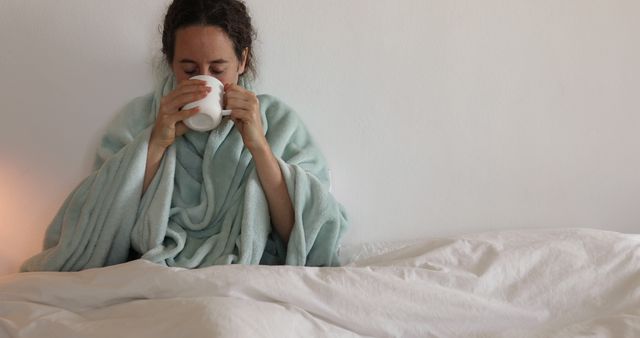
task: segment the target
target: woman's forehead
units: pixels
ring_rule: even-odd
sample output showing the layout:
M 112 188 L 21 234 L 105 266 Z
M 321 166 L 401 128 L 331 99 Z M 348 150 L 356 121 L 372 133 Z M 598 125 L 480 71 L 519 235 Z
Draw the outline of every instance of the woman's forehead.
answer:
M 222 29 L 216 26 L 190 26 L 179 29 L 176 33 L 175 54 L 175 58 L 178 62 L 185 58 L 191 60 L 199 62 L 211 62 L 215 60 L 226 59 L 235 56 L 233 43 Z

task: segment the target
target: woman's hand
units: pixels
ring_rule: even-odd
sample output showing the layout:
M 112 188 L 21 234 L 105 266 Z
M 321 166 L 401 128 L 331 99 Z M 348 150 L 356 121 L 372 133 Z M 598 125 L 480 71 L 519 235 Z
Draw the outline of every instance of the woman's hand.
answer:
M 244 143 L 248 150 L 253 153 L 257 150 L 264 150 L 268 145 L 263 129 L 258 98 L 253 92 L 249 91 L 238 85 L 234 84 L 226 84 L 224 97 L 225 105 L 225 109 L 231 110 L 230 118 L 234 121 L 235 125 L 240 133 Z
M 150 139 L 150 146 L 156 147 L 162 149 L 166 149 L 174 142 L 176 138 L 186 133 L 189 129 L 182 121 L 197 114 L 199 110 L 197 107 L 189 110 L 180 110 L 184 105 L 206 97 L 207 93 L 211 91 L 211 88 L 206 86 L 206 82 L 199 80 L 187 80 L 180 83 L 177 88 L 165 96 L 161 99 L 156 121 Z

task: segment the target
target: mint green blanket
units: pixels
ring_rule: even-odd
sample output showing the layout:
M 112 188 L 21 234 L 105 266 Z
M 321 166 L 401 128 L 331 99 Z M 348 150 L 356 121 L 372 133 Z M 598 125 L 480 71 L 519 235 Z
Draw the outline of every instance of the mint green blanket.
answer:
M 142 189 L 149 140 L 160 98 L 175 88 L 175 78 L 168 75 L 155 92 L 130 102 L 109 127 L 98 151 L 95 169 L 68 197 L 45 233 L 44 251 L 22 263 L 21 271 L 73 271 L 127 262 L 131 248 L 141 254 L 143 259 L 169 266 L 193 268 L 219 264 L 280 264 L 316 266 L 338 266 L 336 251 L 340 238 L 347 226 L 347 220 L 343 209 L 330 193 L 327 166 L 323 157 L 299 119 L 291 109 L 272 96 L 260 95 L 259 99 L 265 133 L 284 175 L 295 213 L 295 223 L 287 246 L 271 227 L 267 202 L 251 157 L 232 121 L 225 119 L 219 127 L 209 133 L 191 131 L 181 137 L 166 151 L 156 175 L 143 196 Z

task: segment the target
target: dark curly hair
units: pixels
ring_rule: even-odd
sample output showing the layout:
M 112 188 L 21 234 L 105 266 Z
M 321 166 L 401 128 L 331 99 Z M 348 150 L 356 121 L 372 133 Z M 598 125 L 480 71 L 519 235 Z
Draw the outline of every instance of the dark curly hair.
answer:
M 172 64 L 175 51 L 176 33 L 179 29 L 196 25 L 208 26 L 208 25 L 220 27 L 228 35 L 234 46 L 234 51 L 237 57 L 241 62 L 243 51 L 248 47 L 248 52 L 245 72 L 255 77 L 256 73 L 252 43 L 256 37 L 256 33 L 251 23 L 251 18 L 244 2 L 237 0 L 174 0 L 167 10 L 162 33 L 162 51 L 168 63 Z

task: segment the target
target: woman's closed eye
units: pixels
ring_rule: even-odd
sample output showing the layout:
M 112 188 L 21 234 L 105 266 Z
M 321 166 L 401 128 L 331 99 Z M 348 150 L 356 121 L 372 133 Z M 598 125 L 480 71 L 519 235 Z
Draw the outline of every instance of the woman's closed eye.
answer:
M 198 75 L 198 73 L 197 69 L 193 68 L 195 69 L 185 69 L 184 72 L 186 74 L 192 76 Z
M 184 70 L 184 73 L 190 76 L 192 76 L 201 75 L 197 69 L 193 70 Z M 210 74 L 216 75 L 220 75 L 224 73 L 224 70 L 222 70 L 210 69 Z
M 224 69 L 220 69 L 212 67 L 211 66 L 209 70 L 210 72 L 210 73 L 215 75 L 219 75 L 223 74 L 225 70 Z

